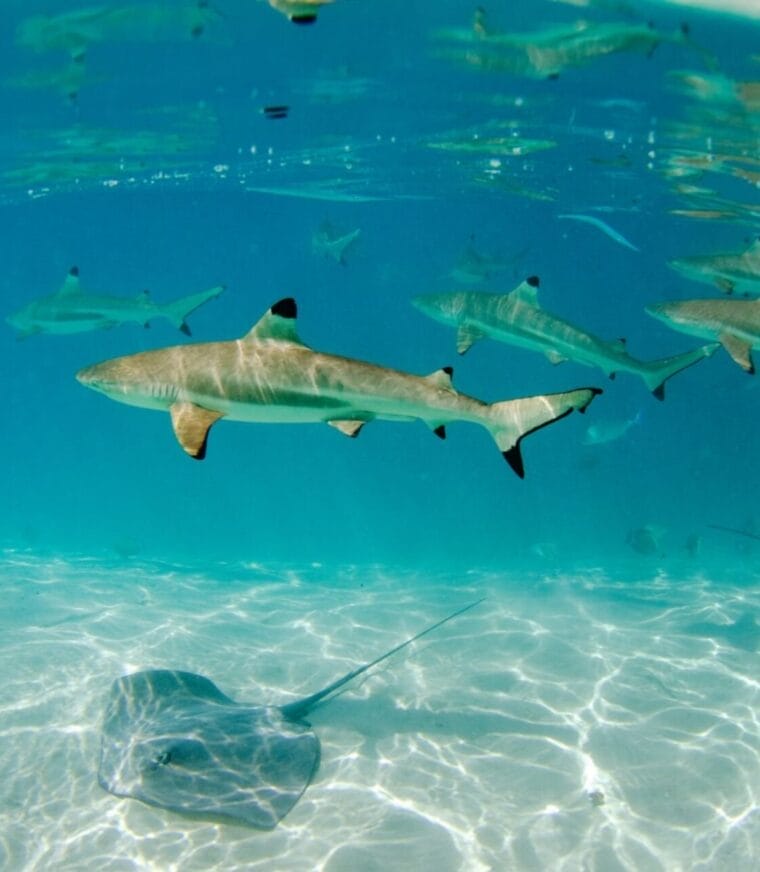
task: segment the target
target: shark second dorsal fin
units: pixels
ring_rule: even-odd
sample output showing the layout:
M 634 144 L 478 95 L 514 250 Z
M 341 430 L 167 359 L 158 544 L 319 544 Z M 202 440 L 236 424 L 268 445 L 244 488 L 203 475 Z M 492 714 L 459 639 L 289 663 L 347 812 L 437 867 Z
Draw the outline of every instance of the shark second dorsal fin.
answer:
M 538 276 L 530 276 L 519 285 L 512 291 L 507 296 L 531 306 L 539 308 L 538 291 L 540 281 Z
M 735 335 L 730 333 L 724 333 L 719 336 L 720 342 L 724 348 L 735 362 L 746 372 L 750 374 L 754 374 L 755 370 L 751 354 L 752 347 L 749 343 Z
M 77 266 L 72 266 L 69 271 L 63 284 L 57 293 L 58 296 L 78 295 L 80 293 L 79 274 L 79 270 Z
M 195 459 L 200 460 L 205 458 L 208 435 L 210 428 L 219 418 L 223 417 L 222 413 L 205 409 L 190 402 L 183 402 L 177 401 L 169 409 L 175 436 L 185 452 Z
M 296 330 L 297 305 L 293 298 L 284 298 L 271 306 L 270 308 L 245 336 L 246 340 L 264 341 L 272 339 L 300 343 Z
M 448 366 L 437 370 L 434 372 L 424 377 L 424 379 L 438 387 L 451 390 L 452 388 L 453 367 Z

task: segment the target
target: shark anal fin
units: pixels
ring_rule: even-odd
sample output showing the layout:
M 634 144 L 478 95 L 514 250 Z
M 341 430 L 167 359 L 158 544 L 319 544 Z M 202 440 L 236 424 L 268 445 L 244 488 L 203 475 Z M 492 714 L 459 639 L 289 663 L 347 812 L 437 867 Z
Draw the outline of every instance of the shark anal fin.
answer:
M 210 428 L 223 414 L 219 412 L 205 409 L 191 402 L 183 402 L 177 401 L 170 408 L 172 424 L 176 438 L 186 453 L 195 459 L 201 460 L 205 458 L 208 435 Z
M 457 336 L 457 350 L 460 355 L 466 353 L 469 349 L 478 339 L 482 338 L 483 334 L 480 330 L 467 324 L 462 324 L 458 327 Z
M 746 372 L 750 374 L 754 374 L 754 366 L 751 354 L 752 347 L 749 343 L 733 334 L 729 333 L 722 333 L 719 338 L 722 345 L 734 361 Z
M 368 422 L 364 420 L 330 420 L 327 423 L 347 436 L 351 438 L 356 438 L 364 425 Z

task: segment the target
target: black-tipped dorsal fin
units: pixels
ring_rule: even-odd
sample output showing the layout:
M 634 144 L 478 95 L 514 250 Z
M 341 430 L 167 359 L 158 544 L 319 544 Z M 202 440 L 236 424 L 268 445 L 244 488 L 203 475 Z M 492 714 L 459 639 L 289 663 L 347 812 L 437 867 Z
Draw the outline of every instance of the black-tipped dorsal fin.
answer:
M 538 296 L 538 290 L 540 282 L 538 276 L 530 276 L 514 289 L 508 296 L 518 300 L 528 305 L 539 307 Z
M 175 436 L 185 452 L 195 459 L 202 460 L 205 456 L 209 429 L 223 414 L 219 412 L 205 409 L 190 402 L 175 402 L 170 408 L 171 418 Z
M 424 379 L 438 387 L 448 389 L 452 389 L 452 384 L 453 368 L 449 366 L 446 366 L 424 377 Z
M 78 267 L 72 266 L 58 292 L 58 296 L 76 295 L 81 293 L 79 279 L 79 271 Z
M 248 340 L 263 341 L 273 339 L 300 343 L 296 330 L 297 306 L 294 298 L 283 298 L 274 304 L 251 329 L 244 338 Z

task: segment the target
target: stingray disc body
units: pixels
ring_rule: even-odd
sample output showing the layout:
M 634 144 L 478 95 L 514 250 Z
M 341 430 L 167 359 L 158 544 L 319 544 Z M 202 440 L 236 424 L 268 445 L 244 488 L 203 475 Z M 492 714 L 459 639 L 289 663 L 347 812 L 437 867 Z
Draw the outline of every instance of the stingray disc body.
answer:
M 320 741 L 305 721 L 286 718 L 279 707 L 239 704 L 225 695 L 207 678 L 192 673 L 168 670 L 148 670 L 121 677 L 112 685 L 103 723 L 101 754 L 98 779 L 102 787 L 116 796 L 134 798 L 158 807 L 206 819 L 219 819 L 264 829 L 273 829 L 298 801 L 319 767 Z

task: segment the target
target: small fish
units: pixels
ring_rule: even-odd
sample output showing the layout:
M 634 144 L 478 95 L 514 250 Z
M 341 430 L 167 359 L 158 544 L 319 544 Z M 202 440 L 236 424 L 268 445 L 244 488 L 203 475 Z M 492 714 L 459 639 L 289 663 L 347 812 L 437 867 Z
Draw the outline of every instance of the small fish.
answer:
M 615 441 L 623 437 L 633 425 L 640 424 L 641 418 L 640 410 L 636 415 L 628 419 L 613 419 L 596 423 L 589 426 L 586 430 L 583 442 L 586 445 L 595 445 L 604 444 Z
M 263 108 L 262 112 L 267 119 L 280 119 L 288 117 L 289 107 L 286 105 L 271 105 Z
M 661 546 L 661 541 L 667 531 L 663 528 L 652 524 L 648 524 L 641 527 L 632 529 L 628 532 L 625 542 L 636 552 L 644 556 L 651 556 L 656 555 L 663 556 Z
M 634 245 L 619 233 L 602 220 L 593 216 L 572 213 L 570 214 L 561 214 L 557 216 L 560 219 L 570 219 L 590 224 L 600 230 L 616 242 L 634 251 L 641 251 L 638 247 Z

